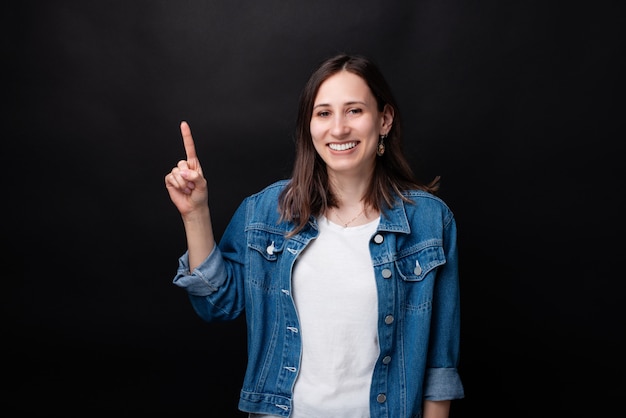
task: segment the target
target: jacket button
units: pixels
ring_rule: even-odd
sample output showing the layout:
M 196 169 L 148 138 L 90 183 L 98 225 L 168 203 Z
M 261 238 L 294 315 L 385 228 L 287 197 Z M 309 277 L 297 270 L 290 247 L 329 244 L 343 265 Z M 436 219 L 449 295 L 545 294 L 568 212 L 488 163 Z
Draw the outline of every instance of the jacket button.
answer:
M 376 399 L 378 403 L 382 403 L 386 401 L 386 395 L 382 393 L 380 394 L 378 394 Z
M 393 315 L 387 315 L 384 320 L 385 324 L 389 325 L 389 324 L 393 323 L 394 319 Z
M 376 234 L 374 238 L 374 242 L 378 244 L 381 244 L 384 240 L 384 239 L 383 235 L 379 234 Z
M 385 356 L 382 361 L 385 365 L 389 364 L 391 361 L 391 356 Z
M 416 260 L 416 266 L 414 270 L 414 274 L 418 276 L 422 273 L 422 269 L 420 265 L 418 260 Z
M 392 275 L 392 273 L 390 269 L 384 269 L 383 268 L 382 273 L 383 278 L 387 279 L 391 277 Z

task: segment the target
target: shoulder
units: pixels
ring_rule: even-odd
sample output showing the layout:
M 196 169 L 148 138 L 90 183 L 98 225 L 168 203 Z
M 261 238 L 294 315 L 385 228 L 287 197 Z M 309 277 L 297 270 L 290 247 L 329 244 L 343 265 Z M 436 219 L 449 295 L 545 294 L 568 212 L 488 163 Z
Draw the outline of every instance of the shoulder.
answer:
M 403 192 L 403 196 L 416 203 L 416 204 L 427 205 L 440 208 L 444 210 L 450 211 L 451 210 L 445 201 L 440 197 L 428 192 L 421 190 L 412 189 Z
M 418 217 L 439 218 L 446 224 L 454 220 L 454 215 L 447 203 L 441 198 L 431 193 L 420 190 L 409 190 L 403 192 L 403 196 L 411 202 L 403 202 L 407 215 L 411 218 Z
M 242 203 L 241 208 L 245 213 L 246 223 L 267 224 L 276 225 L 279 221 L 280 216 L 278 208 L 279 204 L 280 192 L 288 185 L 289 180 L 279 180 L 265 187 L 257 192 L 246 197 Z

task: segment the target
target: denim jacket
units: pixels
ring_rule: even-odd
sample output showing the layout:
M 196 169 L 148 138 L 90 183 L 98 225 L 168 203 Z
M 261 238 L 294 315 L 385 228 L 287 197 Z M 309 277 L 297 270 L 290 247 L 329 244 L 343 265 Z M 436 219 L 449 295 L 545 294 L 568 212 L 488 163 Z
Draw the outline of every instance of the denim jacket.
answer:
M 369 246 L 378 295 L 378 328 L 380 355 L 374 369 L 370 389 L 370 413 L 372 418 L 386 418 L 422 417 L 422 400 L 449 400 L 463 398 L 464 391 L 457 369 L 459 357 L 460 313 L 455 219 L 451 211 L 439 198 L 422 191 L 411 191 L 405 193 L 415 204 L 407 204 L 398 198 L 393 208 L 383 209 L 377 232 L 372 236 Z M 186 290 L 196 313 L 206 321 L 232 320 L 245 312 L 247 324 L 248 361 L 238 408 L 243 411 L 289 417 L 292 406 L 292 392 L 299 370 L 301 351 L 298 315 L 291 293 L 291 275 L 298 256 L 318 234 L 317 220 L 312 217 L 305 228 L 291 238 L 284 237 L 295 225 L 290 222 L 280 222 L 277 208 L 278 196 L 288 180 L 282 180 L 245 199 L 234 214 L 219 243 L 203 263 L 190 273 L 187 252 L 181 256 L 174 284 Z

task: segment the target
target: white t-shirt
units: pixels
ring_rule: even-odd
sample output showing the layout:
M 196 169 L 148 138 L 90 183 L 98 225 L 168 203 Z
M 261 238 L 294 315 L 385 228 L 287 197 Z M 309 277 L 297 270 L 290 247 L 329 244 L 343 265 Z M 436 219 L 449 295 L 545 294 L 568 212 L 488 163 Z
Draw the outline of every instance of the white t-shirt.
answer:
M 316 418 L 323 417 L 364 418 L 369 417 L 369 397 L 372 374 L 379 351 L 377 321 L 377 292 L 369 248 L 369 242 L 379 223 L 379 219 L 363 225 L 352 227 L 344 227 L 333 223 L 321 216 L 319 222 L 320 234 L 298 258 L 293 272 L 292 292 L 299 317 L 303 351 L 299 373 L 294 389 L 292 418 Z
M 299 257 L 295 265 L 292 280 L 292 292 L 298 313 L 303 349 L 300 368 L 294 389 L 292 418 L 369 418 L 369 397 L 372 374 L 379 351 L 377 321 L 377 293 L 373 268 L 369 251 L 369 242 L 379 223 L 378 218 L 370 223 L 353 227 L 345 227 L 333 223 L 321 216 L 318 223 L 320 231 L 318 238 L 313 241 Z M 250 418 L 272 418 L 268 415 L 250 414 Z

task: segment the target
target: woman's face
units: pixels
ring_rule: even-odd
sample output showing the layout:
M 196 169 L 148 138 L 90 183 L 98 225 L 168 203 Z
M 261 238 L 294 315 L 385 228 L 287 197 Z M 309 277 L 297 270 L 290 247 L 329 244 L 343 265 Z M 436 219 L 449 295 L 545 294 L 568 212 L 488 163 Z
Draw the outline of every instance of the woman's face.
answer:
M 374 167 L 379 136 L 388 133 L 393 119 L 393 112 L 390 107 L 386 106 L 383 112 L 379 112 L 376 100 L 366 82 L 360 77 L 347 71 L 340 71 L 323 82 L 320 87 L 313 104 L 313 112 L 310 124 L 310 130 L 314 146 L 317 152 L 326 164 L 329 175 L 340 174 L 350 174 L 369 177 Z

